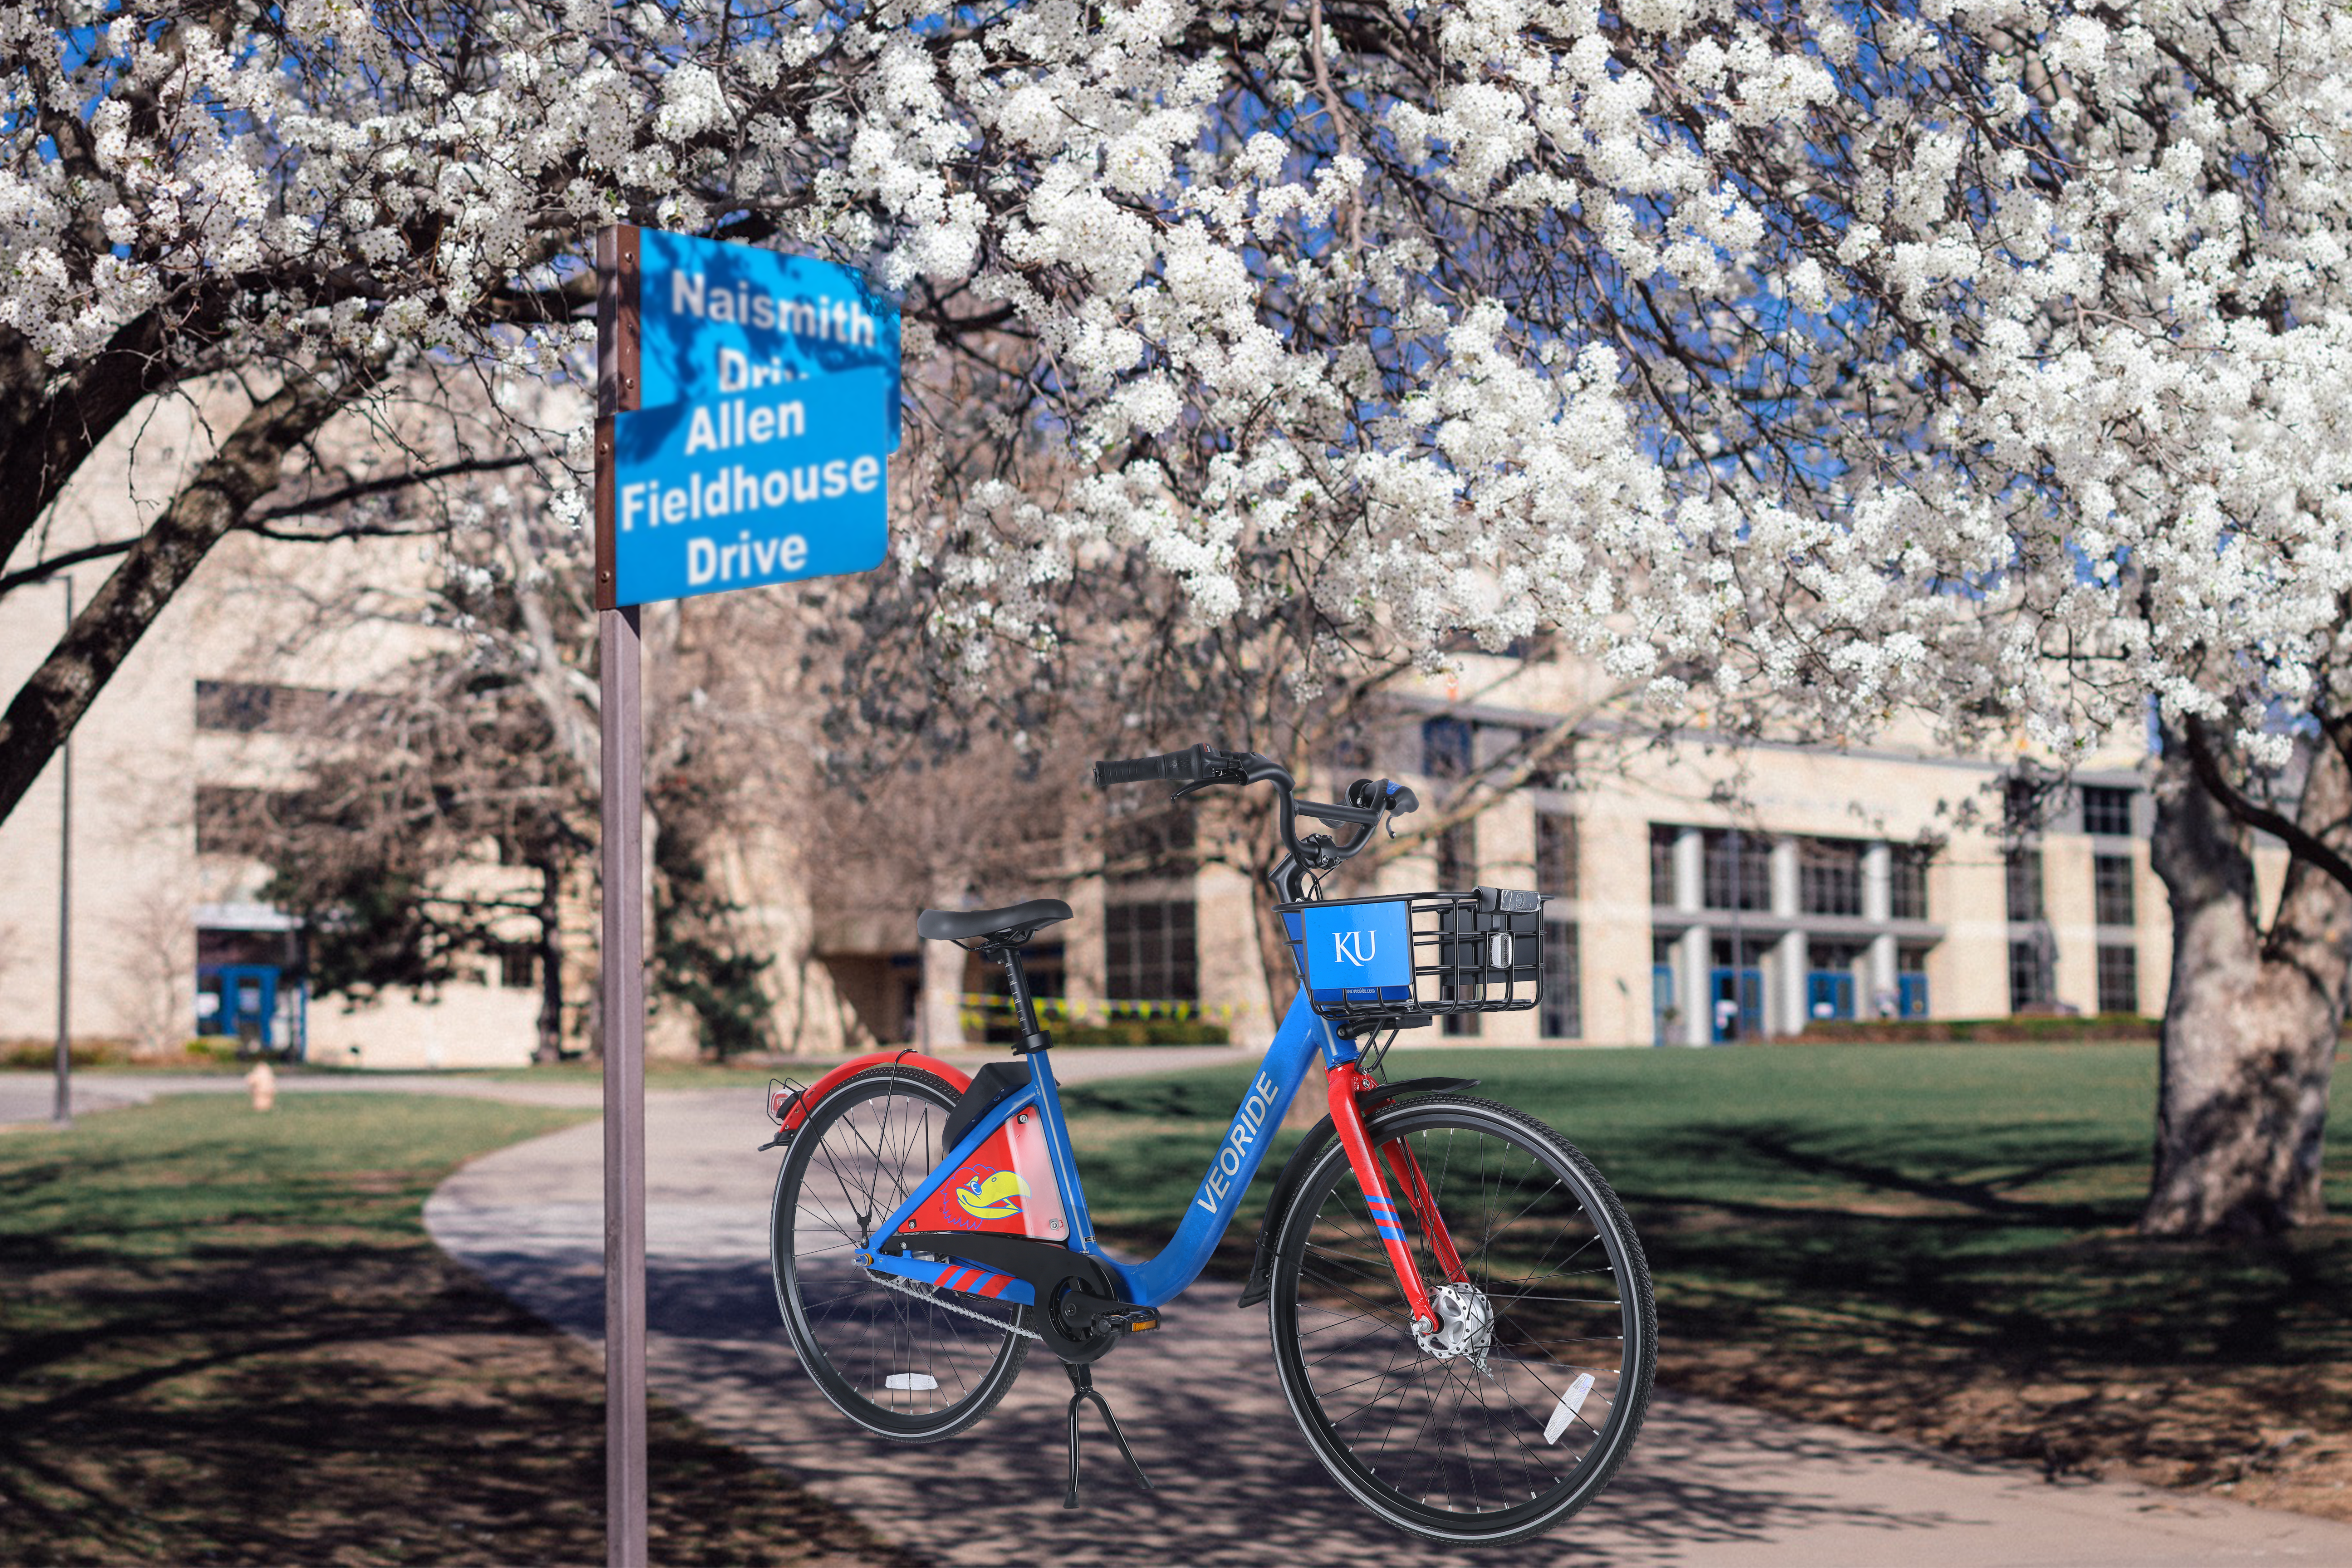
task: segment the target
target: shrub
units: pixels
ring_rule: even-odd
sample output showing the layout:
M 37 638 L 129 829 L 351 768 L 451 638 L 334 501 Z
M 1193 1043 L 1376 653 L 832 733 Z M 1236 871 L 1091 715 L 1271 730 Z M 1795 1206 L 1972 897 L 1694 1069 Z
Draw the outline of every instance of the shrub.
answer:
M 1806 1043 L 1874 1043 L 1895 1044 L 1956 1043 L 2041 1043 L 2093 1040 L 2156 1040 L 2160 1021 L 2136 1014 L 2080 1016 L 2019 1016 L 1976 1019 L 1863 1019 L 1814 1021 L 1795 1039 Z

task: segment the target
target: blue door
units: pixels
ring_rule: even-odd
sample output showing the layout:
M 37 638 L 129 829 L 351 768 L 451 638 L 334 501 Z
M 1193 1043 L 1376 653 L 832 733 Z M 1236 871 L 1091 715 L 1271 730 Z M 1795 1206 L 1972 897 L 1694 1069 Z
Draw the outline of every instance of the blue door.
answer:
M 1677 1006 L 1674 973 L 1671 963 L 1653 963 L 1654 1045 L 1663 1046 L 1673 1042 L 1672 1026 Z
M 1855 986 L 1853 973 L 1845 971 L 1819 971 L 1809 973 L 1807 990 L 1807 1016 L 1812 1019 L 1849 1019 L 1854 1016 Z
M 1916 972 L 1898 973 L 1898 1016 L 1905 1018 L 1928 1016 L 1928 989 L 1927 973 Z
M 235 1036 L 249 1048 L 269 1051 L 275 1049 L 274 1028 L 280 969 L 276 965 L 223 965 L 218 969 L 220 1005 L 215 1028 L 221 1034 Z
M 1760 969 L 1718 967 L 1714 970 L 1712 990 L 1713 1038 L 1717 1044 L 1762 1037 L 1762 984 Z

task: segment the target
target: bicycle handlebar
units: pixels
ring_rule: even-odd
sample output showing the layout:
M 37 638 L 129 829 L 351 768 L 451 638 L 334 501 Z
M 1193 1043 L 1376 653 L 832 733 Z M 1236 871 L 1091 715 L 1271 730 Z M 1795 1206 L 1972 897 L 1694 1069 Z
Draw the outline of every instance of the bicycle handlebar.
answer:
M 1164 780 L 1182 782 L 1196 781 L 1211 776 L 1211 749 L 1202 744 L 1183 750 L 1150 757 L 1121 761 L 1102 760 L 1093 763 L 1093 780 L 1098 788 L 1118 784 Z
M 1096 787 L 1157 781 L 1180 783 L 1179 796 L 1211 784 L 1273 783 L 1280 797 L 1279 831 L 1286 854 L 1272 876 L 1286 899 L 1297 900 L 1298 877 L 1303 869 L 1327 870 L 1363 850 L 1383 817 L 1408 814 L 1418 808 L 1418 798 L 1409 787 L 1387 781 L 1359 780 L 1349 787 L 1347 805 L 1296 799 L 1296 781 L 1285 767 L 1255 753 L 1226 752 L 1201 744 L 1181 751 L 1139 759 L 1097 761 L 1091 772 Z M 1353 826 L 1359 831 L 1343 844 L 1319 834 L 1302 843 L 1296 826 L 1301 813 L 1335 826 Z

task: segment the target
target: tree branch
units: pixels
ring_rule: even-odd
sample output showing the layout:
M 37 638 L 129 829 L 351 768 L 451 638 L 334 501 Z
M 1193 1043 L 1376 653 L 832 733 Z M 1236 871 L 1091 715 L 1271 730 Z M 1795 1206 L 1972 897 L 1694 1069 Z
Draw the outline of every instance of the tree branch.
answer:
M 289 518 L 310 515 L 369 497 L 462 475 L 506 470 L 534 462 L 552 453 L 541 451 L 456 460 L 431 468 L 350 483 L 336 489 L 252 511 L 244 526 L 261 532 L 259 525 Z M 274 538 L 310 537 L 287 534 L 268 534 Z M 334 538 L 342 535 L 330 534 L 317 537 Z
M 2352 890 L 2352 862 L 2315 835 L 2278 811 L 2251 800 L 2224 777 L 2202 721 L 2192 715 L 2185 721 L 2184 734 L 2192 768 L 2200 784 L 2240 822 L 2273 834 L 2287 845 L 2291 853 L 2326 872 L 2348 890 Z
M 235 530 L 257 499 L 278 486 L 283 459 L 297 445 L 373 384 L 379 367 L 328 379 L 296 374 L 272 396 L 256 405 L 139 540 L 0 717 L 0 821 L 6 818 L 72 729 L 172 598 L 221 539 Z
M 100 542 L 38 562 L 19 571 L 0 576 L 0 596 L 29 585 L 48 580 L 58 573 L 75 565 L 127 552 L 138 543 L 138 535 L 131 538 Z

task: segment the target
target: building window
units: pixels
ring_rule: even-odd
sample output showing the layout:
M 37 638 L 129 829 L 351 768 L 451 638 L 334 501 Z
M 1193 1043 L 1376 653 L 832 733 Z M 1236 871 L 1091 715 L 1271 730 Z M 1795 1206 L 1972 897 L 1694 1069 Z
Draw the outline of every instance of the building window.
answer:
M 2134 790 L 2128 788 L 2084 785 L 2080 790 L 2084 832 L 2090 835 L 2126 837 L 2133 833 L 2132 810 Z
M 317 725 L 333 698 L 325 690 L 266 683 L 200 680 L 195 682 L 195 726 L 200 730 L 234 732 L 299 731 Z
M 1474 728 L 1467 721 L 1450 716 L 1441 716 L 1425 721 L 1423 726 L 1423 772 L 1432 780 L 1447 781 L 1464 778 L 1471 772 L 1474 759 Z
M 2048 825 L 2057 795 L 2049 778 L 2038 776 L 2014 776 L 2003 781 L 2003 818 L 2005 831 L 2013 837 L 2041 831 Z
M 2138 983 L 2136 945 L 2118 943 L 2102 943 L 2097 950 L 2097 1010 L 2103 1014 L 2137 1014 L 2139 1010 Z
M 2095 920 L 2100 925 L 2130 926 L 2136 924 L 2133 859 L 2127 856 L 2097 855 L 2094 857 Z
M 278 837 L 276 825 L 290 808 L 291 796 L 285 793 L 234 786 L 197 785 L 194 795 L 194 825 L 196 853 L 261 858 Z
M 1546 921 L 1544 927 L 1544 969 L 1543 990 L 1539 1004 L 1540 1036 L 1547 1038 L 1570 1039 L 1581 1038 L 1580 1005 L 1580 962 L 1578 924 L 1570 921 Z
M 1704 836 L 1704 900 L 1707 909 L 1768 911 L 1771 908 L 1770 840 L 1755 833 L 1709 830 Z
M 1363 773 L 1371 772 L 1375 765 L 1375 753 L 1370 732 L 1360 729 L 1352 729 L 1333 739 L 1327 761 L 1333 771 L 1344 773 Z
M 1862 943 L 1815 939 L 1807 944 L 1806 1015 L 1809 1020 L 1853 1019 L 1858 1016 L 1866 998 L 1862 994 L 1862 967 L 1867 950 Z
M 1681 830 L 1674 826 L 1651 824 L 1649 833 L 1651 902 L 1658 907 L 1674 907 L 1678 903 L 1675 864 L 1675 848 Z
M 2051 943 L 2045 935 L 2040 935 L 2011 941 L 2009 946 L 2011 1011 L 2017 1012 L 2045 1006 L 2053 999 Z
M 1897 1016 L 1903 1017 L 1926 1017 L 1929 1012 L 1929 994 L 1927 971 L 1927 949 L 1922 946 L 1898 946 L 1896 956 Z
M 503 944 L 498 949 L 499 984 L 508 989 L 530 989 L 536 987 L 538 981 L 538 952 L 532 944 L 518 942 Z
M 1889 917 L 1895 920 L 1928 920 L 1927 869 L 1933 851 L 1918 845 L 1894 845 L 1889 847 Z
M 1436 839 L 1436 872 L 1438 886 L 1443 890 L 1463 890 L 1476 886 L 1477 869 L 1474 821 L 1460 824 L 1441 833 Z
M 1536 891 L 1549 897 L 1574 900 L 1578 896 L 1578 858 L 1579 842 L 1576 819 L 1564 813 L 1540 809 L 1536 813 L 1535 858 Z
M 2043 889 L 2042 852 L 2036 847 L 2014 847 L 2005 853 L 2007 918 L 2011 921 L 2034 921 L 2043 918 Z
M 1105 984 L 1110 1002 L 1199 1000 L 1195 903 L 1189 898 L 1108 903 L 1105 912 Z
M 1862 914 L 1863 846 L 1851 840 L 1803 839 L 1798 843 L 1801 910 L 1808 914 L 1858 916 Z

